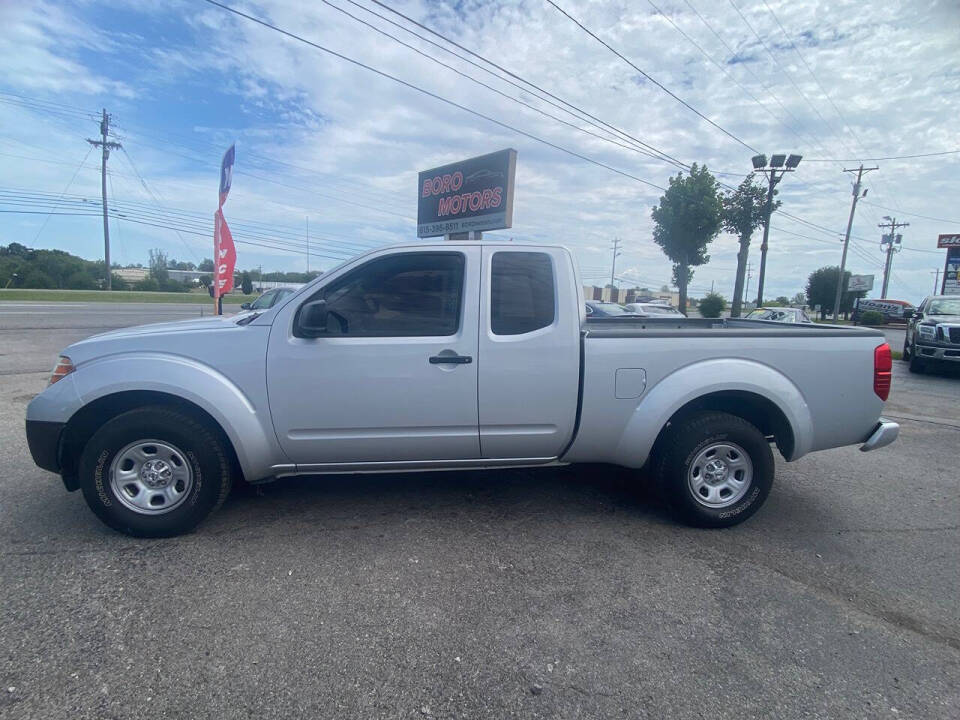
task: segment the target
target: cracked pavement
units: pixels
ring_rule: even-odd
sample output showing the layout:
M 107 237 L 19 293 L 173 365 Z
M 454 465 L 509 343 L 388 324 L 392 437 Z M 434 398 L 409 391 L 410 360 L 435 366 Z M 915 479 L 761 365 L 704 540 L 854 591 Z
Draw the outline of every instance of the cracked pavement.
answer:
M 244 718 L 248 717 L 479 718 L 521 717 L 956 718 L 960 704 L 960 473 L 960 376 L 953 374 L 911 376 L 896 362 L 889 414 L 903 418 L 900 439 L 890 447 L 866 454 L 847 448 L 819 453 L 790 464 L 778 460 L 778 476 L 767 506 L 743 526 L 721 531 L 694 530 L 675 524 L 635 474 L 602 465 L 554 470 L 303 478 L 235 491 L 222 510 L 186 537 L 156 541 L 135 540 L 112 532 L 95 520 L 78 493 L 66 493 L 57 477 L 33 466 L 22 430 L 26 402 L 44 386 L 57 349 L 95 331 L 131 323 L 131 314 L 100 308 L 68 316 L 7 315 L 0 306 L 0 553 L 0 718 Z

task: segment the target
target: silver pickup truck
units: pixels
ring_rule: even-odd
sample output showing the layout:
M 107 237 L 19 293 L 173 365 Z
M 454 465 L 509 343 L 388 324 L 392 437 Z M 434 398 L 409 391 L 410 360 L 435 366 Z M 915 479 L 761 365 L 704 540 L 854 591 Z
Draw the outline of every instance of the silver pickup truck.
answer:
M 648 470 L 681 520 L 698 526 L 725 527 L 745 520 L 763 504 L 774 477 L 773 443 L 788 462 L 816 450 L 855 444 L 868 451 L 894 441 L 899 426 L 879 417 L 890 387 L 892 355 L 880 332 L 861 328 L 682 318 L 586 321 L 581 285 L 571 253 L 562 247 L 448 242 L 385 247 L 349 261 L 263 312 L 123 329 L 83 340 L 64 349 L 47 388 L 28 405 L 26 427 L 30 451 L 39 467 L 60 473 L 68 490 L 81 489 L 92 511 L 111 528 L 137 536 L 168 536 L 188 531 L 224 501 L 234 481 L 259 482 L 300 474 L 383 472 L 603 463 Z

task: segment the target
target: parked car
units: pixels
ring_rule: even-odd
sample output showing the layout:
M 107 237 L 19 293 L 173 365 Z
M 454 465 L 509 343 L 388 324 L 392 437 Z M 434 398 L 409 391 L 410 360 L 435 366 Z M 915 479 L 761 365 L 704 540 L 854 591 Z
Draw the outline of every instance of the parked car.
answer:
M 643 302 L 636 302 L 623 305 L 627 310 L 644 317 L 685 317 L 679 311 L 670 305 L 665 303 Z
M 60 474 L 68 491 L 80 489 L 91 510 L 110 527 L 135 536 L 170 536 L 190 530 L 225 500 L 234 481 L 257 483 L 294 475 L 608 463 L 638 470 L 646 464 L 679 518 L 698 526 L 721 527 L 737 524 L 755 513 L 771 491 L 775 467 L 771 442 L 788 462 L 814 451 L 857 443 L 865 452 L 891 443 L 899 425 L 879 417 L 891 382 L 890 349 L 879 330 L 860 328 L 689 318 L 657 328 L 647 321 L 586 323 L 582 291 L 570 251 L 560 247 L 510 243 L 436 242 L 380 248 L 342 264 L 264 311 L 122 329 L 76 342 L 63 350 L 48 385 L 26 408 L 26 433 L 31 455 L 40 467 Z
M 779 307 L 761 307 L 753 310 L 746 315 L 745 319 L 787 323 L 813 323 L 803 308 Z
M 585 301 L 585 311 L 588 318 L 638 317 L 641 317 L 636 313 L 628 310 L 623 306 L 616 303 L 591 300 Z
M 960 295 L 935 295 L 926 297 L 915 310 L 907 310 L 906 315 L 908 320 L 902 356 L 904 360 L 909 362 L 909 369 L 913 372 L 922 372 L 928 364 L 939 362 L 960 362 Z
M 255 300 L 251 302 L 241 304 L 241 309 L 246 310 L 265 310 L 270 308 L 284 298 L 290 295 L 295 291 L 292 288 L 280 287 L 268 290 L 261 295 Z

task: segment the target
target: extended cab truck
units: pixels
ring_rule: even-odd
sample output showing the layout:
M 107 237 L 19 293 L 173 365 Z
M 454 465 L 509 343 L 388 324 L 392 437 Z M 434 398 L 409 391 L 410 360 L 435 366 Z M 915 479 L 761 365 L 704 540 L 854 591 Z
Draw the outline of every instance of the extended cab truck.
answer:
M 650 470 L 680 518 L 698 526 L 730 526 L 752 515 L 767 498 L 775 474 L 771 442 L 789 462 L 815 450 L 855 444 L 868 451 L 894 441 L 899 426 L 879 417 L 890 386 L 890 352 L 879 331 L 861 328 L 700 319 L 586 320 L 581 285 L 570 252 L 560 247 L 450 242 L 387 247 L 346 262 L 263 312 L 129 328 L 89 338 L 65 348 L 48 386 L 27 408 L 27 438 L 37 465 L 60 474 L 68 490 L 81 489 L 89 506 L 109 527 L 138 536 L 168 536 L 190 530 L 225 499 L 234 480 L 253 482 L 301 474 L 543 466 L 594 461 Z

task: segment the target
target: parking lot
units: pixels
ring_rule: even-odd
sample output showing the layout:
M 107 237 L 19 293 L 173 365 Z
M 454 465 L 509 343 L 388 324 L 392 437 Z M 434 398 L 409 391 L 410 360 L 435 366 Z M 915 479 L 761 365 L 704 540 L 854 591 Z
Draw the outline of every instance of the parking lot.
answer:
M 189 536 L 159 541 L 138 540 L 109 531 L 89 512 L 79 493 L 66 493 L 57 477 L 32 465 L 22 428 L 26 403 L 45 386 L 58 349 L 84 336 L 126 325 L 198 316 L 198 306 L 2 303 L 0 313 L 0 528 L 2 536 L 0 718 L 282 717 L 541 718 L 603 717 L 956 718 L 960 712 L 960 372 L 912 375 L 897 361 L 887 414 L 902 423 L 898 443 L 870 454 L 847 448 L 813 454 L 789 465 L 778 458 L 778 478 L 767 505 L 746 524 L 720 532 L 677 526 L 635 474 L 601 466 L 540 470 L 303 478 L 235 491 L 224 507 Z

